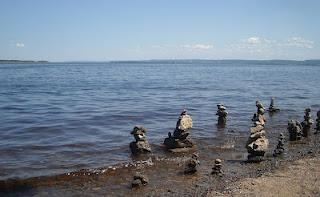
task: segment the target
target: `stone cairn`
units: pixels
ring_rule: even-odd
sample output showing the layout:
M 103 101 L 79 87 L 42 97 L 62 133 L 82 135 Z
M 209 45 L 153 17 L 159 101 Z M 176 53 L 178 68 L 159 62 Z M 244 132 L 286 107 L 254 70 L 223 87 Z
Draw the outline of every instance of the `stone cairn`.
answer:
M 316 134 L 320 133 L 320 111 L 317 112 L 316 126 L 315 131 L 316 129 L 315 134 Z
M 223 126 L 226 125 L 228 111 L 227 113 L 226 108 L 223 104 L 219 104 L 217 105 L 218 109 L 216 113 L 216 114 L 218 117 L 218 124 L 219 126 Z
M 268 139 L 266 137 L 264 127 L 266 121 L 264 116 L 264 112 L 265 110 L 261 102 L 257 101 L 256 100 L 257 112 L 253 117 L 252 120 L 253 121 L 253 125 L 250 129 L 250 135 L 248 140 L 246 144 L 246 148 L 249 154 L 248 155 L 248 161 L 251 162 L 258 162 L 262 161 L 265 153 L 268 147 L 269 143 Z
M 139 173 L 136 173 L 133 178 L 132 185 L 131 183 L 132 188 L 136 188 L 138 187 L 147 185 L 149 182 L 148 178 L 146 176 Z
M 275 150 L 274 151 L 273 156 L 275 156 L 275 157 L 283 154 L 284 150 L 284 137 L 283 133 L 280 133 L 277 146 Z
M 298 122 L 300 121 L 294 120 L 289 120 L 288 123 L 288 127 L 287 127 L 289 134 L 289 140 L 292 141 L 300 140 L 302 136 L 302 127 L 300 123 Z
M 212 171 L 211 174 L 214 175 L 222 176 L 223 175 L 222 166 L 222 160 L 220 159 L 215 159 L 215 163 L 213 169 L 212 167 Z
M 310 108 L 306 108 L 305 111 L 304 120 L 305 121 L 301 122 L 302 130 L 302 136 L 304 137 L 308 137 L 311 127 L 313 123 L 313 120 L 311 118 L 311 110 Z
M 192 128 L 193 125 L 191 116 L 187 114 L 187 110 L 183 110 L 179 117 L 178 121 L 177 122 L 176 127 L 172 136 L 171 132 L 168 133 L 168 137 L 164 139 L 164 144 L 168 149 L 183 148 L 189 148 L 193 146 L 193 143 L 187 139 L 187 138 L 189 134 L 188 129 Z
M 275 107 L 274 104 L 274 99 L 272 96 L 271 100 L 268 111 L 271 113 L 277 112 L 281 110 L 280 109 Z
M 131 133 L 134 137 L 135 139 L 136 140 L 130 143 L 130 147 L 132 154 L 136 155 L 137 154 L 146 153 L 151 152 L 151 148 L 150 145 L 146 139 L 145 134 L 146 133 L 146 129 L 142 126 L 135 126 L 132 131 Z
M 194 153 L 189 161 L 187 162 L 186 167 L 184 171 L 184 174 L 193 174 L 197 172 L 197 168 L 200 163 L 198 159 L 198 154 Z

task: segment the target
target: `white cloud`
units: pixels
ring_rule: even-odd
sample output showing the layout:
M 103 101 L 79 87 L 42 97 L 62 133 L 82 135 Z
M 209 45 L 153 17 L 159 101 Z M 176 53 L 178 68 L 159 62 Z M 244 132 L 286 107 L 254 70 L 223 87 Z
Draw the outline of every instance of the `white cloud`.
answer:
M 202 51 L 209 50 L 213 48 L 213 45 L 211 44 L 184 44 L 178 45 L 166 44 L 164 45 L 155 45 L 151 46 L 152 48 L 159 49 L 171 49 L 180 50 L 197 51 Z
M 289 38 L 285 43 L 282 44 L 285 46 L 300 48 L 305 48 L 309 49 L 313 48 L 313 46 L 314 42 L 310 40 L 305 39 L 301 37 L 293 37 Z
M 183 44 L 185 45 L 180 45 L 181 48 L 189 49 L 194 50 L 208 50 L 213 48 L 213 45 L 207 44 L 191 44 L 193 45 L 187 44 Z
M 16 43 L 16 47 L 20 48 L 24 48 L 25 46 L 25 44 L 23 43 Z

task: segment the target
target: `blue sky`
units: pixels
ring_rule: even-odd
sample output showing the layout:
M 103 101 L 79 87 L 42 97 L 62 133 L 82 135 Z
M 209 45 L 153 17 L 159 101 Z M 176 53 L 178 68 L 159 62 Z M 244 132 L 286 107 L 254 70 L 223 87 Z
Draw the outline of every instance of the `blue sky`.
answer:
M 21 59 L 63 61 L 97 61 L 120 60 L 162 59 L 304 59 L 320 59 L 320 1 L 313 0 L 188 0 L 65 0 L 0 0 L 0 59 Z

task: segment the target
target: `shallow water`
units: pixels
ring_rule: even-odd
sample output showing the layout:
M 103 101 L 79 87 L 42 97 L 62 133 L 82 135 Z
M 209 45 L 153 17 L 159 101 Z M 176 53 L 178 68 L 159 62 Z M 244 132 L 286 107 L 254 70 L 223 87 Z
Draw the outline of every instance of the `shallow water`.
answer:
M 217 138 L 225 138 L 216 127 L 216 104 L 222 102 L 227 106 L 229 113 L 227 128 L 221 132 L 231 131 L 238 133 L 247 132 L 252 115 L 255 111 L 255 100 L 260 99 L 267 108 L 271 95 L 276 98 L 276 105 L 282 109 L 281 114 L 271 121 L 275 125 L 285 125 L 289 117 L 302 120 L 304 107 L 312 107 L 313 117 L 320 108 L 318 80 L 320 75 L 320 66 L 295 64 L 278 65 L 274 64 L 248 64 L 234 61 L 227 63 L 217 61 L 199 62 L 192 63 L 176 62 L 90 63 L 10 64 L 0 64 L 0 111 L 2 116 L 0 120 L 0 180 L 56 175 L 77 170 L 99 168 L 131 161 L 128 145 L 133 139 L 130 132 L 134 125 L 142 123 L 148 130 L 147 137 L 154 147 L 160 146 L 169 131 L 173 130 L 180 111 L 186 107 L 194 121 L 194 127 L 191 132 L 191 139 Z

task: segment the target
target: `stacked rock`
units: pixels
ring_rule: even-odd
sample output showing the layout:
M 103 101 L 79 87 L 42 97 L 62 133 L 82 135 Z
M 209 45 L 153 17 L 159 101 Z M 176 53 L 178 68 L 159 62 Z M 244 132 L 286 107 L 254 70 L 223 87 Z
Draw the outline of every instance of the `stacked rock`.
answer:
M 320 133 L 320 111 L 317 112 L 316 126 L 315 131 L 316 129 L 315 134 L 316 134 Z
M 248 157 L 248 161 L 253 162 L 257 162 L 262 161 L 265 153 L 268 147 L 269 143 L 268 139 L 266 137 L 266 133 L 264 129 L 264 126 L 266 121 L 264 115 L 264 108 L 262 104 L 258 101 L 256 103 L 257 108 L 257 112 L 252 119 L 253 123 L 253 125 L 250 129 L 250 135 L 248 140 L 246 144 L 246 148 L 249 154 Z
M 134 130 L 130 133 L 134 136 L 135 139 L 136 140 L 130 143 L 130 147 L 132 154 L 138 154 L 151 152 L 151 148 L 150 145 L 146 139 L 145 134 L 146 133 L 146 129 L 142 126 L 136 126 L 132 129 Z
M 287 127 L 289 134 L 289 140 L 292 141 L 300 140 L 302 135 L 302 127 L 300 123 L 298 122 L 300 121 L 293 120 L 289 120 L 288 123 L 288 127 Z
M 139 173 L 136 173 L 133 178 L 132 185 L 131 183 L 132 187 L 132 188 L 136 188 L 138 187 L 147 185 L 149 182 L 148 178 L 146 176 Z
M 223 104 L 219 104 L 217 105 L 218 109 L 216 113 L 216 114 L 218 117 L 218 124 L 219 126 L 223 126 L 225 125 L 227 120 L 227 116 L 228 112 L 227 113 L 226 108 Z
M 185 174 L 193 174 L 197 172 L 197 167 L 200 163 L 198 159 L 198 155 L 195 153 L 194 153 L 189 161 L 187 162 L 186 167 L 184 171 Z
M 260 123 L 263 127 L 265 124 L 266 120 L 264 115 L 265 109 L 263 105 L 260 101 L 256 101 L 257 113 L 254 114 L 252 120 L 254 122 L 260 122 L 259 125 Z
M 272 96 L 271 100 L 268 111 L 271 113 L 277 112 L 281 110 L 280 109 L 275 107 L 274 104 L 274 99 Z
M 280 155 L 283 154 L 284 150 L 284 137 L 283 133 L 280 133 L 279 140 L 278 138 L 278 143 L 276 149 L 274 151 L 273 156 L 275 156 L 275 157 Z
M 222 160 L 220 159 L 215 159 L 215 163 L 213 168 L 212 169 L 211 175 L 212 174 L 221 176 L 223 175 L 222 166 Z
M 183 110 L 179 117 L 178 121 L 177 122 L 176 127 L 172 135 L 170 131 L 168 134 L 168 136 L 164 141 L 165 146 L 169 149 L 182 148 L 192 147 L 193 145 L 193 143 L 187 139 L 187 138 L 189 134 L 188 129 L 192 128 L 193 125 L 191 116 L 187 114 L 187 110 Z
M 305 111 L 304 120 L 305 121 L 301 122 L 302 129 L 302 133 L 303 137 L 308 137 L 311 127 L 313 123 L 313 120 L 311 118 L 311 110 L 310 108 L 306 108 Z

